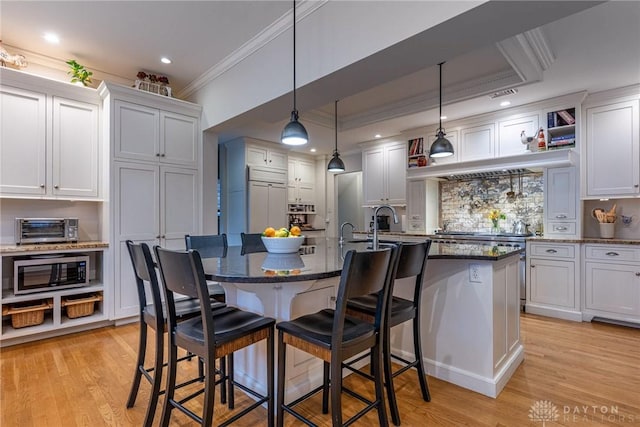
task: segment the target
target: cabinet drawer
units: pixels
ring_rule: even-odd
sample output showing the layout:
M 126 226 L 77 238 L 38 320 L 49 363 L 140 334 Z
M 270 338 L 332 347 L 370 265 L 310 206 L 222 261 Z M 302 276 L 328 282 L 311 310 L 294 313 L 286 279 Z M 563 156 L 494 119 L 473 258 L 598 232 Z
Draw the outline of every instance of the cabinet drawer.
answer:
M 559 234 L 576 235 L 576 222 L 549 222 L 547 226 L 547 233 Z
M 640 261 L 640 248 L 600 245 L 585 245 L 585 259 L 604 261 L 633 261 L 637 262 Z
M 575 246 L 571 245 L 565 245 L 553 243 L 530 243 L 530 249 L 527 254 L 530 257 L 538 256 L 539 257 L 568 258 L 575 258 Z

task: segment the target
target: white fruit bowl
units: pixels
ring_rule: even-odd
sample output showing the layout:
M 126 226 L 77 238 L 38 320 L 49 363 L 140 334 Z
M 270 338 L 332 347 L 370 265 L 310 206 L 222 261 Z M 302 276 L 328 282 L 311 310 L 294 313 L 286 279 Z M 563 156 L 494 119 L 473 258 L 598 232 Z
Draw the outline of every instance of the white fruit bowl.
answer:
M 290 237 L 267 237 L 261 236 L 262 240 L 266 248 L 269 253 L 296 253 L 300 247 L 304 240 L 304 236 Z
M 304 268 L 304 263 L 301 257 L 298 253 L 287 253 L 283 254 L 273 253 L 268 253 L 265 258 L 262 265 L 262 270 L 283 271 L 299 270 Z

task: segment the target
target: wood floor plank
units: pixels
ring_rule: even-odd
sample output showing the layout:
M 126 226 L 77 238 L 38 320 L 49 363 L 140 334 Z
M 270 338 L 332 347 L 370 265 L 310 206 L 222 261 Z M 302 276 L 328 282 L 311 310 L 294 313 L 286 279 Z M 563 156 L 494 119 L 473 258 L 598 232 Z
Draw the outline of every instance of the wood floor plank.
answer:
M 434 378 L 428 377 L 433 401 L 427 403 L 422 400 L 415 372 L 410 371 L 394 380 L 404 426 L 511 426 L 540 425 L 529 418 L 531 408 L 537 401 L 549 401 L 557 408 L 558 419 L 544 425 L 583 426 L 640 426 L 640 329 L 597 323 L 577 323 L 526 314 L 521 317 L 521 330 L 526 358 L 496 400 Z M 133 374 L 137 348 L 138 325 L 133 324 L 117 327 L 111 327 L 0 349 L 0 427 L 140 426 L 144 418 L 150 386 L 143 379 L 135 406 L 129 410 L 125 407 Z M 321 400 L 319 394 L 297 408 L 320 426 L 331 426 L 331 417 L 320 413 Z M 266 411 L 261 408 L 233 425 L 242 426 L 266 426 Z M 344 383 L 357 391 L 371 396 L 372 384 L 352 374 Z M 345 395 L 343 402 L 345 416 L 354 414 L 360 407 L 356 400 Z M 192 420 L 176 412 L 170 426 L 193 426 Z M 377 426 L 377 415 L 373 411 L 355 425 Z M 215 423 L 228 418 L 231 412 L 217 403 Z M 197 373 L 196 360 L 182 364 L 188 370 L 180 378 Z M 240 408 L 251 400 L 236 389 L 236 407 Z M 287 416 L 285 426 L 296 426 L 301 424 Z M 161 404 L 156 410 L 155 425 L 159 422 L 161 410 Z M 196 401 L 192 409 L 199 411 L 202 405 Z M 183 390 L 185 394 L 196 388 L 197 384 Z M 152 335 L 147 346 L 153 348 Z M 153 363 L 151 353 L 146 363 Z

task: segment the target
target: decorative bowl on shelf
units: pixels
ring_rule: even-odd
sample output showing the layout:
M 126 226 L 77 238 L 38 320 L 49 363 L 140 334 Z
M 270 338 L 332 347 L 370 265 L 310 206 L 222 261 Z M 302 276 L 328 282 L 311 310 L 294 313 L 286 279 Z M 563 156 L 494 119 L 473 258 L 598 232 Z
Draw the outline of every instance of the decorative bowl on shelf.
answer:
M 266 248 L 269 253 L 282 254 L 296 253 L 302 244 L 304 240 L 304 236 L 288 237 L 269 237 L 261 236 L 262 240 Z

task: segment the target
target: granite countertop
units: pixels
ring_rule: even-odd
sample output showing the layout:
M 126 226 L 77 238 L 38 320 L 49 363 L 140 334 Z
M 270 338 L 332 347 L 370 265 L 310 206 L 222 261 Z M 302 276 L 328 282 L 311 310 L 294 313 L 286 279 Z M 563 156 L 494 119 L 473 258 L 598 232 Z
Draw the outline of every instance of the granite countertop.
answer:
M 97 249 L 98 250 L 108 248 L 109 244 L 107 242 L 99 241 L 82 241 L 84 242 L 68 243 L 51 243 L 15 245 L 0 245 L 0 255 L 25 253 L 40 252 L 51 252 L 81 250 Z
M 229 246 L 226 257 L 202 259 L 207 279 L 225 282 L 248 283 L 268 283 L 316 280 L 340 276 L 345 253 L 351 249 L 362 251 L 370 249 L 370 242 L 365 240 L 348 242 L 341 246 L 335 238 L 315 238 L 308 241 L 306 246 L 301 247 L 299 253 L 289 254 L 272 254 L 264 252 L 242 255 L 240 246 Z M 519 254 L 524 248 L 501 247 L 483 244 L 444 244 L 432 243 L 428 259 L 456 260 L 465 259 L 488 261 L 495 261 Z M 392 240 L 380 241 L 382 247 Z

